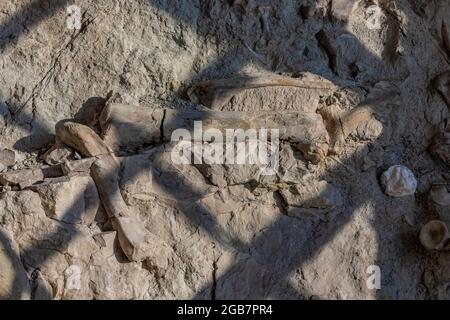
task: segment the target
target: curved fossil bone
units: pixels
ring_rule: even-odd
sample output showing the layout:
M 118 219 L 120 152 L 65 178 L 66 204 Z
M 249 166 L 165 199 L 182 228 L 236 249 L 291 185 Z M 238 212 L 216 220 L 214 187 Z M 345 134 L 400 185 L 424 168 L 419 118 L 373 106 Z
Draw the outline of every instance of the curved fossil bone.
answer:
M 145 257 L 145 246 L 147 243 L 147 232 L 140 222 L 131 216 L 128 208 L 122 197 L 119 187 L 119 176 L 120 164 L 110 149 L 92 129 L 86 126 L 76 123 L 70 122 L 66 122 L 56 126 L 56 134 L 64 143 L 78 151 L 84 156 L 97 158 L 93 163 L 91 167 L 91 174 L 97 186 L 101 200 L 109 217 L 112 219 L 113 225 L 117 232 L 120 245 L 128 259 L 132 261 L 142 261 Z

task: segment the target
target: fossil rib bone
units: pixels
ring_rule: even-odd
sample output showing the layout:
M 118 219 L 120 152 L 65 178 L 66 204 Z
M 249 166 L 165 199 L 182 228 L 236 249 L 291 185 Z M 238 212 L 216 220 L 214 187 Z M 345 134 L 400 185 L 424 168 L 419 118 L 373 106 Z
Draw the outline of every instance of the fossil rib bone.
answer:
M 336 90 L 336 86 L 330 81 L 323 79 L 315 79 L 306 74 L 300 78 L 296 78 L 274 75 L 248 76 L 243 76 L 226 79 L 206 81 L 195 85 L 188 90 L 188 96 L 192 102 L 199 103 L 212 109 L 220 109 L 229 102 L 233 96 L 245 90 L 266 87 L 274 87 L 278 86 L 303 88 L 307 89 Z
M 119 176 L 120 164 L 106 143 L 89 127 L 79 124 L 71 122 L 67 122 L 57 125 L 56 134 L 64 143 L 78 151 L 84 156 L 97 158 L 91 166 L 91 174 L 97 186 L 101 200 L 109 217 L 112 218 L 113 225 L 118 233 L 119 242 L 126 256 L 132 261 L 140 261 L 145 258 L 144 246 L 147 240 L 147 231 L 137 220 L 130 215 L 129 210 L 121 195 L 119 187 Z

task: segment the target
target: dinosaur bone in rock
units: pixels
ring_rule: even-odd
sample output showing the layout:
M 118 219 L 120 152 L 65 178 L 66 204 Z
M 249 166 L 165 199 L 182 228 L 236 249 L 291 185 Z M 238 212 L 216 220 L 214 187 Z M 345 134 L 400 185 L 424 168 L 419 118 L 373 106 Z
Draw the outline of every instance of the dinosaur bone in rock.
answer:
M 205 106 L 215 110 L 219 110 L 228 103 L 233 96 L 245 90 L 266 87 L 293 87 L 309 89 L 328 90 L 336 90 L 337 86 L 330 81 L 316 77 L 310 74 L 303 74 L 301 78 L 294 78 L 276 75 L 245 76 L 235 77 L 227 79 L 205 81 L 195 85 L 187 90 L 188 95 L 191 101 Z
M 150 144 L 162 142 L 161 127 L 165 114 L 165 109 L 151 109 L 138 106 L 133 106 L 121 104 L 108 104 L 103 110 L 100 115 L 99 121 L 102 132 L 102 138 L 105 143 L 114 150 L 117 150 L 121 147 L 125 146 L 130 149 L 138 147 L 145 143 Z
M 331 151 L 336 152 L 338 149 L 352 132 L 362 124 L 368 122 L 373 116 L 371 108 L 365 104 L 348 111 L 344 111 L 335 105 L 332 105 L 321 108 L 319 112 L 325 120 L 327 129 L 330 135 L 330 143 Z
M 218 129 L 223 133 L 228 129 L 278 129 L 280 140 L 290 142 L 303 153 L 306 159 L 317 163 L 327 156 L 329 137 L 321 116 L 315 113 L 289 112 L 284 113 L 269 111 L 265 111 L 254 114 L 242 112 L 220 111 L 209 110 L 205 111 L 181 111 L 145 108 L 118 104 L 111 104 L 106 106 L 100 117 L 100 123 L 103 130 L 102 135 L 105 142 L 116 150 L 133 146 L 141 146 L 161 141 L 170 143 L 172 134 L 176 129 L 185 129 L 194 133 L 194 121 L 202 121 L 202 130 Z M 126 117 L 126 113 L 132 114 L 130 118 Z
M 118 234 L 119 242 L 126 256 L 132 261 L 141 261 L 146 258 L 145 251 L 150 236 L 141 223 L 131 216 L 129 209 L 123 199 L 119 187 L 119 174 L 120 164 L 110 149 L 92 129 L 86 126 L 80 124 L 69 122 L 56 125 L 56 134 L 61 141 L 79 152 L 84 156 L 97 158 L 93 163 L 91 167 L 91 174 L 97 186 L 101 200 L 108 215 L 112 219 L 113 225 Z

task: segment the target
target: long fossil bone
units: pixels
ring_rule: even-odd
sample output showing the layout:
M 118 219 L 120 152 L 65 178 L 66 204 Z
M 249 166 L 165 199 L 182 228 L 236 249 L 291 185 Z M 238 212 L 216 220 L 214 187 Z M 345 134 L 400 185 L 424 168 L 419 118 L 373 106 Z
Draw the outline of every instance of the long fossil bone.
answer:
M 117 104 L 111 104 L 106 106 L 100 118 L 103 140 L 115 150 L 132 146 L 140 146 L 155 143 L 160 141 L 169 142 L 174 131 L 178 129 L 185 129 L 193 133 L 195 121 L 202 121 L 202 129 L 205 131 L 211 128 L 217 129 L 225 134 L 227 129 L 240 129 L 244 130 L 251 129 L 278 129 L 280 140 L 289 142 L 302 152 L 307 160 L 317 163 L 327 156 L 329 138 L 322 117 L 315 113 L 289 112 L 284 113 L 269 111 L 260 112 L 254 114 L 243 112 L 217 111 L 213 110 L 201 111 L 182 111 L 153 109 Z M 125 112 L 131 114 L 130 118 L 124 116 Z
M 130 214 L 129 209 L 123 199 L 119 187 L 119 176 L 120 164 L 114 155 L 111 150 L 91 128 L 77 123 L 70 122 L 66 122 L 56 126 L 56 134 L 64 143 L 78 151 L 84 156 L 97 158 L 93 163 L 91 167 L 91 174 L 97 186 L 101 200 L 108 215 L 112 220 L 113 225 L 118 233 L 119 242 L 126 256 L 132 261 L 142 261 L 145 257 L 145 247 L 147 243 L 147 230 Z
M 306 74 L 299 78 L 294 78 L 276 75 L 246 76 L 235 77 L 227 79 L 215 80 L 202 82 L 188 89 L 188 95 L 191 101 L 197 103 L 201 104 L 214 110 L 219 110 L 230 101 L 233 96 L 245 90 L 266 87 L 293 87 L 309 89 L 332 90 L 336 90 L 337 86 L 330 81 L 323 79 L 318 79 Z

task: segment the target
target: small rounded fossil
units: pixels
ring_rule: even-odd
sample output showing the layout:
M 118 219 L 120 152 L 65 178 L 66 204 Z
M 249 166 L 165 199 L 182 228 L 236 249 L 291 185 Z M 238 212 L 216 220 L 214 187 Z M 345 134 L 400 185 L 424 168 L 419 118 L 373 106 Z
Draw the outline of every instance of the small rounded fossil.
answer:
M 429 222 L 424 226 L 422 228 L 420 234 L 420 241 L 423 246 L 428 250 L 445 250 L 450 248 L 450 238 L 448 229 L 446 225 L 443 221 L 438 220 L 434 220 Z
M 396 165 L 391 167 L 386 171 L 383 174 L 381 178 L 381 183 L 383 186 L 386 194 L 393 197 L 399 197 L 411 195 L 415 193 L 417 186 L 417 181 L 412 171 L 406 167 L 400 165 Z

